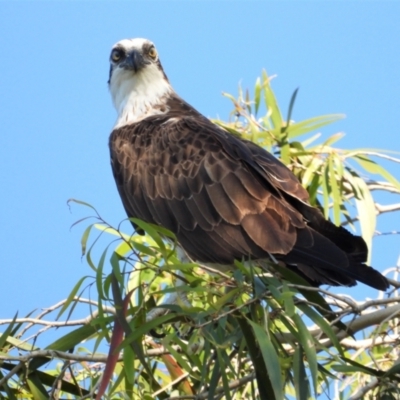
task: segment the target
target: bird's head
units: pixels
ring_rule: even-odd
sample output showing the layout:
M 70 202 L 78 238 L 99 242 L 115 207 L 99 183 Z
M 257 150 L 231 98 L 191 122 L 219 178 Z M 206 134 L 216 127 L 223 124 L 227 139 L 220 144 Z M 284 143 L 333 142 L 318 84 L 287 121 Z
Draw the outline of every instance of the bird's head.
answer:
M 110 63 L 109 86 L 114 105 L 118 113 L 118 118 L 117 125 L 118 127 L 139 121 L 149 115 L 155 114 L 163 100 L 172 90 L 171 86 L 165 74 L 160 62 L 157 50 L 152 42 L 146 39 L 137 38 L 135 39 L 124 39 L 115 44 L 112 48 L 110 56 Z

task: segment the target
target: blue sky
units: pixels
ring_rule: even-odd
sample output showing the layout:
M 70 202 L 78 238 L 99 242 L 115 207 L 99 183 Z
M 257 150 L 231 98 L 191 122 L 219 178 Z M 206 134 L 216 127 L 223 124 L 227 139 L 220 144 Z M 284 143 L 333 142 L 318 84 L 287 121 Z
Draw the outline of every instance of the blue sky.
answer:
M 155 41 L 165 70 L 178 93 L 207 116 L 227 119 L 232 108 L 230 102 L 220 94 L 224 91 L 236 95 L 238 83 L 251 88 L 263 68 L 277 77 L 272 84 L 282 108 L 286 112 L 293 90 L 300 88 L 292 118 L 298 120 L 329 113 L 346 113 L 347 119 L 323 130 L 324 138 L 338 131 L 346 131 L 346 137 L 338 144 L 346 148 L 369 147 L 400 151 L 398 122 L 400 81 L 399 72 L 400 2 L 294 2 L 230 1 L 166 2 L 0 2 L 0 78 L 0 180 L 1 184 L 0 231 L 2 278 L 0 282 L 0 318 L 12 317 L 17 310 L 22 315 L 35 308 L 46 307 L 66 297 L 79 278 L 91 273 L 80 253 L 80 239 L 84 225 L 69 229 L 76 220 L 91 213 L 79 206 L 67 207 L 66 201 L 72 197 L 91 203 L 109 223 L 117 225 L 125 216 L 109 167 L 108 137 L 116 117 L 107 88 L 109 50 L 116 41 L 129 37 L 145 37 Z M 373 265 L 380 270 L 395 264 L 399 253 L 400 235 L 375 239 Z M 400 230 L 400 216 L 394 214 L 383 218 L 379 230 Z M 379 200 L 384 204 L 400 200 L 390 195 Z M 390 165 L 391 172 L 400 178 L 400 165 Z M 354 291 L 366 289 L 359 285 Z

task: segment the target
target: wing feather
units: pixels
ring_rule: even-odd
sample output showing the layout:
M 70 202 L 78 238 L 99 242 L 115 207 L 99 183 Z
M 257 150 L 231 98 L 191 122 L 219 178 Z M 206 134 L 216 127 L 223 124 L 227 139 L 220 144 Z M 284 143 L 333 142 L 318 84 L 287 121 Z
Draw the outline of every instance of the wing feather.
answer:
M 218 212 L 214 206 L 205 187 L 197 194 L 193 194 L 192 198 L 199 212 L 201 213 L 208 223 L 214 227 L 219 225 L 222 219 L 221 215 Z
M 239 252 L 237 259 L 243 259 L 247 260 L 253 258 L 257 259 L 266 257 L 265 251 L 261 247 L 257 246 L 255 242 L 250 238 L 242 227 L 238 228 L 229 224 L 221 223 L 215 231 L 219 236 L 225 238 L 229 238 L 229 242 L 233 243 L 234 246 Z
M 226 194 L 234 205 L 240 210 L 242 215 L 246 215 L 252 213 L 258 214 L 264 211 L 266 207 L 267 201 L 270 196 L 267 192 L 262 201 L 250 196 L 248 192 L 243 184 L 236 174 L 231 172 L 231 173 L 225 175 L 221 181 L 222 186 Z
M 224 190 L 221 184 L 215 182 L 214 184 L 206 186 L 206 190 L 211 201 L 214 207 L 223 220 L 229 223 L 234 225 L 238 225 L 242 220 L 243 215 L 240 209 L 236 207 L 232 201 Z
M 179 227 L 181 227 L 188 231 L 193 231 L 197 225 L 197 222 L 190 211 L 185 202 L 186 201 L 174 199 L 171 199 L 167 201 L 161 200 L 169 204 L 169 208 Z M 178 234 L 179 228 L 172 231 Z
M 200 227 L 202 229 L 206 231 L 210 231 L 213 230 L 215 224 L 210 223 L 210 221 L 208 220 L 206 215 L 200 209 L 196 203 L 193 197 L 186 199 L 184 199 L 186 207 L 190 212 L 196 222 Z
M 208 232 L 202 230 L 198 225 L 193 232 L 182 232 L 177 236 L 180 243 L 186 251 L 192 258 L 201 262 L 220 264 L 225 264 L 229 265 L 233 263 L 234 258 L 227 247 L 224 246 L 219 239 L 219 236 L 212 231 Z
M 168 175 L 164 173 L 161 173 L 156 176 L 155 177 L 156 185 L 157 189 L 162 197 L 166 199 L 170 199 L 173 198 L 173 194 L 171 186 L 169 180 L 169 175 Z
M 378 272 L 362 264 L 367 258 L 367 249 L 364 241 L 325 220 L 320 211 L 308 205 L 308 193 L 289 169 L 273 156 L 252 142 L 245 141 L 227 133 L 203 117 L 180 100 L 188 109 L 187 116 L 183 117 L 172 106 L 171 114 L 149 117 L 139 122 L 113 131 L 110 140 L 111 161 L 114 175 L 127 215 L 166 227 L 175 233 L 181 245 L 193 259 L 203 262 L 222 264 L 232 264 L 235 259 L 263 259 L 272 254 L 316 285 L 323 283 L 352 286 L 356 279 L 376 288 L 385 289 L 388 285 L 386 279 Z
M 168 183 L 171 189 L 172 196 L 171 197 L 176 199 L 179 200 L 190 197 L 192 193 L 188 184 L 187 183 L 186 179 L 182 176 L 178 177 L 175 177 L 169 174 L 168 179 Z

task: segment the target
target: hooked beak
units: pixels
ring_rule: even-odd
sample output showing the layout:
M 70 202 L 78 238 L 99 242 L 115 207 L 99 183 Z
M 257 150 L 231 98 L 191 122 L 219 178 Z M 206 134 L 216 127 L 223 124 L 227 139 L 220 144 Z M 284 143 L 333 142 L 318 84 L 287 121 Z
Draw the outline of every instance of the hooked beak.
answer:
M 127 70 L 131 70 L 135 72 L 136 73 L 146 65 L 150 63 L 144 59 L 141 53 L 136 50 L 132 50 L 127 56 L 119 65 L 120 68 L 123 68 Z

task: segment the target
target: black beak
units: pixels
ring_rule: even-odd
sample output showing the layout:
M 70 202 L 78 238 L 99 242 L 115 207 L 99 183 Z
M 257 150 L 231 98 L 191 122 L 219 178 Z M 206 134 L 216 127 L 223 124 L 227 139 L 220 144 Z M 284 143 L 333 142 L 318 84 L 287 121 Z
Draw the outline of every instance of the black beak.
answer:
M 145 66 L 145 65 L 149 63 L 145 61 L 141 53 L 135 50 L 132 50 L 127 56 L 119 65 L 119 67 L 136 72 L 137 72 Z

